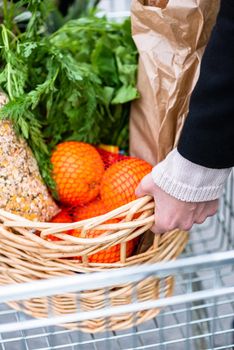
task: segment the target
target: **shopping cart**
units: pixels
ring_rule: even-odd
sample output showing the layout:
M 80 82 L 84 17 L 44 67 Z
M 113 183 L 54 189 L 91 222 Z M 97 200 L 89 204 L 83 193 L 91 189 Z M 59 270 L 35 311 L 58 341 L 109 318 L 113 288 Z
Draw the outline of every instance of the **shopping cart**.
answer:
M 232 324 L 234 316 L 234 249 L 234 207 L 233 203 L 234 185 L 234 175 L 230 178 L 223 196 L 218 214 L 203 225 L 199 226 L 192 231 L 189 243 L 181 259 L 172 262 L 160 263 L 154 265 L 99 273 L 90 275 L 80 275 L 11 286 L 0 287 L 0 344 L 2 350 L 39 350 L 54 349 L 105 350 L 156 349 L 191 350 L 232 349 L 234 345 L 234 332 Z M 49 317 L 45 319 L 34 319 L 15 309 L 24 300 L 42 297 L 47 298 L 49 306 L 52 296 L 65 293 L 75 293 L 77 301 L 77 312 L 59 317 L 54 315 L 52 308 Z M 169 275 L 174 277 L 175 283 L 174 296 L 166 298 L 159 294 L 159 299 L 141 303 L 137 298 L 136 285 L 147 278 L 161 277 L 161 284 Z M 106 306 L 100 310 L 87 311 L 81 310 L 79 303 L 83 292 L 104 287 L 106 291 Z M 115 285 L 125 283 L 131 284 L 132 296 L 128 305 L 120 306 L 110 305 L 109 290 Z M 71 323 L 105 317 L 106 323 L 106 331 L 95 334 L 89 334 L 69 328 Z M 123 319 L 125 313 L 132 313 L 132 326 L 124 331 L 108 331 L 108 327 L 111 316 L 116 315 Z M 161 311 L 157 317 L 140 325 L 134 324 L 134 315 L 142 310 L 150 310 L 160 307 Z

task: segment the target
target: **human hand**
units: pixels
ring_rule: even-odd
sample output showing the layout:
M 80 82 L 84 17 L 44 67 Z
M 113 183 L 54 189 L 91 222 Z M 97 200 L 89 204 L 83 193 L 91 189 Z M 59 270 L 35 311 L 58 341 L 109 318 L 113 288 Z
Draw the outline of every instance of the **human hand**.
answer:
M 154 183 L 151 173 L 144 177 L 139 185 L 136 190 L 136 195 L 140 197 L 147 194 L 153 196 L 155 203 L 155 223 L 151 229 L 154 233 L 159 234 L 178 228 L 179 229 L 187 231 L 191 229 L 194 223 L 199 224 L 204 222 L 209 216 L 213 216 L 217 211 L 218 207 L 218 200 L 214 200 L 205 202 L 186 202 L 179 200 L 163 191 L 163 190 Z

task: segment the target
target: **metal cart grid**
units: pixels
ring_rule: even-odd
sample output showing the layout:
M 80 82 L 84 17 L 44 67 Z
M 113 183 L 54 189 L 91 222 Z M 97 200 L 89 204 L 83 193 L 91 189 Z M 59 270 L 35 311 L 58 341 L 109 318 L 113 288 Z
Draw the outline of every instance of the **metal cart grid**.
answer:
M 230 276 L 233 271 L 232 263 L 233 259 L 232 251 L 225 253 L 221 253 L 192 258 L 182 259 L 173 264 L 155 265 L 155 271 L 150 268 L 144 269 L 134 274 L 127 272 L 124 279 L 133 280 L 156 274 L 163 275 L 174 272 L 177 280 L 174 297 L 167 299 L 162 298 L 143 307 L 148 308 L 158 306 L 163 308 L 158 317 L 146 323 L 124 331 L 114 332 L 106 332 L 95 335 L 91 335 L 76 331 L 72 331 L 56 325 L 56 316 L 52 315 L 46 320 L 35 320 L 6 306 L 1 306 L 0 322 L 1 336 L 0 344 L 3 350 L 25 349 L 29 350 L 40 349 L 137 349 L 231 349 L 233 345 L 233 331 L 232 326 L 234 295 L 234 289 Z M 107 286 L 116 283 L 116 277 L 120 283 L 123 279 L 120 275 L 116 276 L 104 276 L 102 280 Z M 45 287 L 38 292 L 35 287 L 27 295 L 43 295 L 46 289 L 50 295 L 55 287 L 50 283 L 49 288 Z M 131 309 L 137 311 L 142 308 L 141 304 L 133 301 L 132 304 L 125 306 L 123 313 Z M 108 307 L 99 312 L 107 315 L 106 321 L 109 316 L 117 311 L 113 308 Z M 7 295 L 1 292 L 1 300 L 11 298 L 18 290 L 9 290 Z M 62 279 L 61 292 L 66 288 L 66 279 Z M 84 316 L 81 312 L 76 315 L 73 315 L 74 319 Z M 73 282 L 71 290 L 73 291 L 77 282 Z M 18 293 L 19 299 L 27 296 Z M 83 288 L 90 288 L 90 281 Z M 44 325 L 48 322 L 48 326 L 39 327 L 38 324 Z M 93 317 L 90 312 L 86 317 Z M 108 287 L 107 288 L 107 302 L 108 300 Z

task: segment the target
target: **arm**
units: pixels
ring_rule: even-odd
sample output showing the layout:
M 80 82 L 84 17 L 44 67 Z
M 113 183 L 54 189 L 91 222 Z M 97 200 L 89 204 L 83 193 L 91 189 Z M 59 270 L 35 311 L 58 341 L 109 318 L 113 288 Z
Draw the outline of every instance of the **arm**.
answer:
M 169 153 L 166 159 L 155 167 L 150 175 L 144 178 L 137 191 L 138 196 L 148 193 L 154 196 L 156 204 L 156 223 L 152 230 L 158 234 L 177 227 L 181 229 L 190 229 L 194 223 L 202 223 L 207 217 L 212 215 L 216 212 L 218 204 L 217 200 L 221 194 L 226 180 L 234 163 L 234 72 L 233 66 L 234 62 L 234 4 L 232 0 L 222 0 L 218 18 L 202 61 L 200 77 L 191 99 L 189 114 L 185 123 L 177 149 Z
M 234 0 L 222 0 L 219 14 L 209 42 L 202 60 L 200 76 L 191 98 L 189 113 L 182 132 L 178 146 L 178 150 L 181 155 L 187 159 L 197 164 L 210 168 L 228 168 L 234 166 L 234 65 Z

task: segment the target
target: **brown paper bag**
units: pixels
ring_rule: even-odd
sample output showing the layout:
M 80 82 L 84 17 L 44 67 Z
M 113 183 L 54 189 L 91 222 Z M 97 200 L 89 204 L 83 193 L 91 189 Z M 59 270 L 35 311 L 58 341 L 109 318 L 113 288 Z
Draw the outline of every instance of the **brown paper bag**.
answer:
M 215 21 L 219 7 L 219 0 L 169 0 L 146 0 L 148 1 L 132 0 L 132 26 L 133 38 L 140 53 L 138 79 L 138 87 L 141 98 L 132 104 L 130 120 L 130 154 L 142 158 L 154 165 L 163 159 L 176 145 L 188 111 L 189 101 L 192 91 L 197 81 L 199 74 L 201 59 Z

